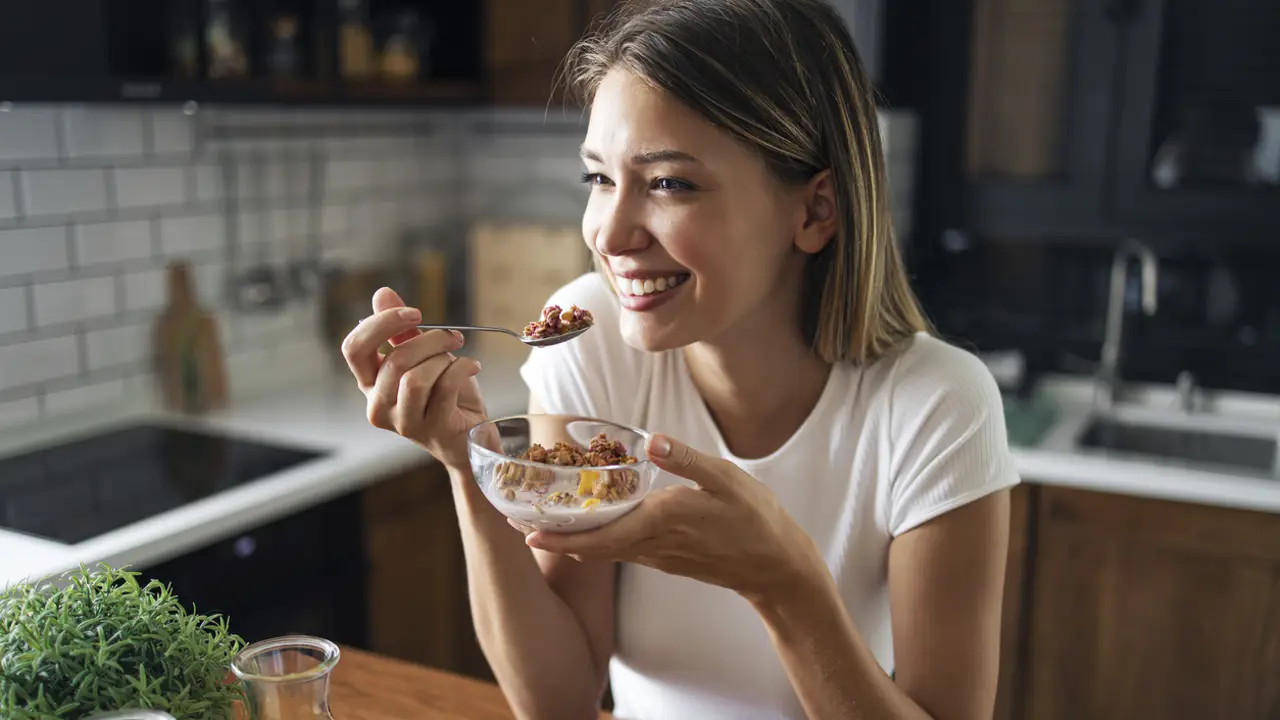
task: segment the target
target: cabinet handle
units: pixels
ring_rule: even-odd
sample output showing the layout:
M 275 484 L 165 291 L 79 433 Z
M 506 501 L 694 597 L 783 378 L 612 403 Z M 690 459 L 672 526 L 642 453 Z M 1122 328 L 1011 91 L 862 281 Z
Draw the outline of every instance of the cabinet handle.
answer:
M 1113 23 L 1120 24 L 1126 23 L 1133 19 L 1137 16 L 1140 5 L 1140 0 L 1105 0 L 1104 7 L 1104 14 L 1109 21 Z

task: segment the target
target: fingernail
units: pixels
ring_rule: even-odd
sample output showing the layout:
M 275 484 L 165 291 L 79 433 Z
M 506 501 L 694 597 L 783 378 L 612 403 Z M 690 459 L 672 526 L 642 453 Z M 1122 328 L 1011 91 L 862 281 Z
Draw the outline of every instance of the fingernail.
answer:
M 529 548 L 541 549 L 542 547 L 540 532 L 536 531 L 526 536 L 526 543 Z
M 475 366 L 474 370 L 474 374 L 478 374 L 482 369 L 481 363 L 478 361 L 473 361 Z
M 452 330 L 450 331 L 456 342 L 460 347 L 465 342 L 465 338 L 462 333 L 456 330 Z
M 660 435 L 654 437 L 650 445 L 650 450 L 653 455 L 661 458 L 665 458 L 669 456 L 671 451 L 671 446 L 670 441 L 665 437 Z
M 398 316 L 405 321 L 412 321 L 416 322 L 420 317 L 420 313 L 417 309 L 411 308 L 403 308 L 398 311 Z

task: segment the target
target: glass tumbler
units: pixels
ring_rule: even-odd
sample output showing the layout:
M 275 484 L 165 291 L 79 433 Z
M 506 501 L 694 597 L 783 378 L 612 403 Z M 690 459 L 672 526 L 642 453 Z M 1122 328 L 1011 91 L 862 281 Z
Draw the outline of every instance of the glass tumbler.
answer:
M 249 720 L 333 720 L 328 701 L 330 676 L 341 654 L 336 644 L 322 638 L 300 635 L 293 635 L 264 640 L 247 646 L 233 659 L 232 670 L 243 684 L 247 703 Z

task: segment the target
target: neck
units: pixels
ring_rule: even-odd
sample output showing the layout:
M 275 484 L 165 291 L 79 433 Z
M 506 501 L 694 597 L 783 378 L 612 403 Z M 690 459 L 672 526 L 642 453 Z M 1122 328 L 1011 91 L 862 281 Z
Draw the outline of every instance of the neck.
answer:
M 816 356 L 804 341 L 795 318 L 799 316 L 788 308 L 775 308 L 766 318 L 754 313 L 747 328 L 726 333 L 723 337 L 686 346 L 683 351 L 692 379 L 730 451 L 741 458 L 759 458 L 773 453 L 792 436 L 812 411 L 826 385 L 831 366 Z M 770 328 L 796 328 L 792 333 L 778 333 Z

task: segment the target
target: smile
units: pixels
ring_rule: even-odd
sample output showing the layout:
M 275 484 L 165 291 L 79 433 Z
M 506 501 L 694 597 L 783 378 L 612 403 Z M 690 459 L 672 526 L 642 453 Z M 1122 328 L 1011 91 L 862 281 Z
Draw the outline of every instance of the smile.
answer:
M 644 279 L 619 277 L 615 278 L 618 290 L 623 294 L 635 297 L 657 295 L 673 289 L 684 283 L 690 275 L 684 274 L 678 274 L 665 277 L 661 277 L 653 279 Z

